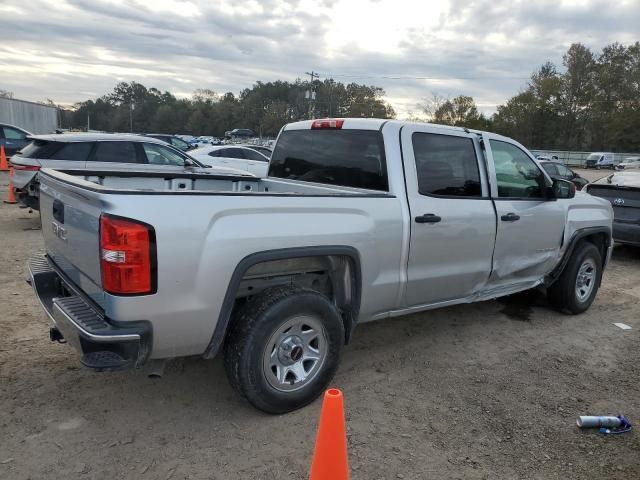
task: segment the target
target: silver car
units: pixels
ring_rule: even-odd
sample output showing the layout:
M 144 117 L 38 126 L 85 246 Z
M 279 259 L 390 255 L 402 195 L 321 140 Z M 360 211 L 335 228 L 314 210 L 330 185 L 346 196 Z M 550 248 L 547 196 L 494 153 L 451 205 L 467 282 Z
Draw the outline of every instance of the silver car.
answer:
M 39 209 L 39 192 L 38 171 L 42 168 L 49 168 L 69 170 L 93 170 L 124 171 L 131 170 L 140 171 L 140 169 L 172 173 L 182 172 L 186 169 L 210 168 L 180 150 L 169 145 L 165 142 L 151 137 L 131 134 L 96 134 L 79 133 L 59 135 L 30 135 L 31 142 L 9 160 L 14 169 L 13 183 L 16 195 L 20 203 L 31 208 Z M 246 175 L 248 172 L 226 167 L 216 166 L 215 172 Z

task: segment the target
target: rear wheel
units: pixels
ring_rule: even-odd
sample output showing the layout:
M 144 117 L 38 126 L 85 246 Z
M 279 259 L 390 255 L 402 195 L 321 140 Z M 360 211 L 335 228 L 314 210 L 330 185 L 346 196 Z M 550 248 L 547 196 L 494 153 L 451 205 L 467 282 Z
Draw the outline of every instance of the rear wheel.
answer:
M 269 413 L 284 413 L 303 407 L 319 396 L 326 388 L 336 372 L 344 339 L 344 329 L 341 316 L 329 299 L 317 292 L 296 287 L 279 287 L 266 290 L 252 299 L 239 311 L 225 345 L 225 366 L 230 383 L 255 407 Z
M 588 309 L 594 300 L 599 287 L 602 273 L 602 259 L 600 251 L 593 243 L 583 242 L 577 246 L 564 270 L 556 282 L 547 289 L 548 300 L 555 308 L 565 313 L 574 314 L 582 313 Z

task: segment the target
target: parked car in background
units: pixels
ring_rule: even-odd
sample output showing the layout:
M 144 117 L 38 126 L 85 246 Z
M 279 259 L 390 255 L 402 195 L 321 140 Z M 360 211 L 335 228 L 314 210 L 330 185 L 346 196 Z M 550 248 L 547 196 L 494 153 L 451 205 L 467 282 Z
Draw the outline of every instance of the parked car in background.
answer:
M 590 194 L 608 200 L 612 204 L 614 216 L 613 227 L 613 239 L 619 243 L 640 246 L 640 171 L 631 170 L 614 173 L 587 185 L 584 190 Z
M 7 124 L 0 124 L 0 145 L 4 146 L 6 156 L 9 157 L 13 155 L 18 151 L 27 145 L 31 141 L 28 137 L 32 134 L 25 130 L 15 126 Z
M 14 168 L 13 184 L 20 204 L 39 210 L 39 190 L 38 171 L 42 168 L 67 169 L 79 170 L 88 169 L 111 170 L 138 170 L 147 166 L 150 170 L 170 173 L 183 172 L 187 169 L 202 169 L 207 167 L 180 150 L 152 137 L 129 134 L 93 134 L 81 133 L 60 135 L 34 135 L 30 137 L 33 141 L 12 157 L 10 161 Z M 246 169 L 239 170 L 223 166 L 217 167 L 214 171 L 233 174 L 247 174 Z
M 193 144 L 197 144 L 198 142 L 197 138 L 191 135 L 176 134 L 174 136 L 184 141 L 188 144 L 191 145 Z
M 640 156 L 632 156 L 630 157 L 626 157 L 623 162 L 620 163 L 615 166 L 615 170 L 621 170 L 640 169 Z
M 536 158 L 537 159 L 541 161 L 552 161 L 557 162 L 559 159 L 557 155 L 541 154 L 539 155 L 537 155 Z
M 245 170 L 259 177 L 266 177 L 269 166 L 269 158 L 252 147 L 229 145 L 217 146 L 209 145 L 207 146 L 202 146 L 190 152 L 191 156 L 204 164 L 212 166 L 220 166 L 229 167 L 241 170 Z
M 187 151 L 197 147 L 197 144 L 190 144 L 178 137 L 174 135 L 166 134 L 144 134 L 144 136 L 151 137 L 160 140 L 177 148 L 183 151 Z
M 236 128 L 225 132 L 225 138 L 234 139 L 245 139 L 258 136 L 253 130 L 244 128 Z
M 270 158 L 273 152 L 272 148 L 265 146 L 254 145 L 248 144 L 239 144 L 241 145 L 236 145 L 239 146 L 246 147 L 254 150 L 264 155 L 268 158 Z
M 538 156 L 539 163 L 548 174 L 553 178 L 559 178 L 571 181 L 575 185 L 577 190 L 581 190 L 585 185 L 589 183 L 588 181 L 562 163 L 558 162 L 542 160 Z
M 586 160 L 585 164 L 586 168 L 597 168 L 595 169 L 608 168 L 613 169 L 615 164 L 614 160 L 615 156 L 613 153 L 607 152 L 594 152 L 589 155 Z
M 217 145 L 221 144 L 221 140 L 219 138 L 210 136 L 201 136 L 196 138 L 197 142 L 200 146 L 208 144 L 209 145 Z
M 595 299 L 611 250 L 611 203 L 576 191 L 571 182 L 550 178 L 523 146 L 504 136 L 454 127 L 380 119 L 317 119 L 286 125 L 279 134 L 267 178 L 209 180 L 198 174 L 173 174 L 170 182 L 186 184 L 181 192 L 168 191 L 167 183 L 144 173 L 134 177 L 116 171 L 99 181 L 91 171 L 80 174 L 46 169 L 42 176 L 42 220 L 46 256 L 36 254 L 30 265 L 32 286 L 52 321 L 51 339 L 64 337 L 77 351 L 84 366 L 106 371 L 138 367 L 151 360 L 195 355 L 210 359 L 222 354 L 230 383 L 258 409 L 279 414 L 306 406 L 326 389 L 338 367 L 343 347 L 354 337 L 359 323 L 501 297 L 544 285 L 550 304 L 568 314 L 585 312 Z

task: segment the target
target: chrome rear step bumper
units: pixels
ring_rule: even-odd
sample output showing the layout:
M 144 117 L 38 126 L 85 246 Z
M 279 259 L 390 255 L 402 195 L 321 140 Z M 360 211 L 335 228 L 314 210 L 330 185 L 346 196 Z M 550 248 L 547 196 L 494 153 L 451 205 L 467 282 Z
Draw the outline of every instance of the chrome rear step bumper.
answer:
M 111 371 L 141 366 L 148 356 L 151 337 L 151 328 L 147 322 L 128 322 L 124 326 L 106 318 L 77 292 L 79 291 L 60 275 L 46 256 L 33 256 L 29 263 L 29 277 L 27 281 L 32 285 L 43 308 L 54 325 L 51 335 L 52 340 L 60 341 L 60 335 L 82 355 L 81 361 L 85 366 L 100 371 Z

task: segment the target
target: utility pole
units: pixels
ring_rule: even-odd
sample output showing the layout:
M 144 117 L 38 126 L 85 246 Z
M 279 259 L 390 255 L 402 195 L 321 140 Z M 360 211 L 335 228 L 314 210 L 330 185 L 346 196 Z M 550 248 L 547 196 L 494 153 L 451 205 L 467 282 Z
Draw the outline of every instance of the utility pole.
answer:
M 134 106 L 133 101 L 131 101 L 130 104 L 130 133 L 133 133 L 133 111 L 135 107 Z
M 305 96 L 309 99 L 309 111 L 308 115 L 309 119 L 313 119 L 315 111 L 315 102 L 316 94 L 313 84 L 315 79 L 319 79 L 319 74 L 313 71 L 304 73 L 310 76 L 310 90 L 307 91 Z

